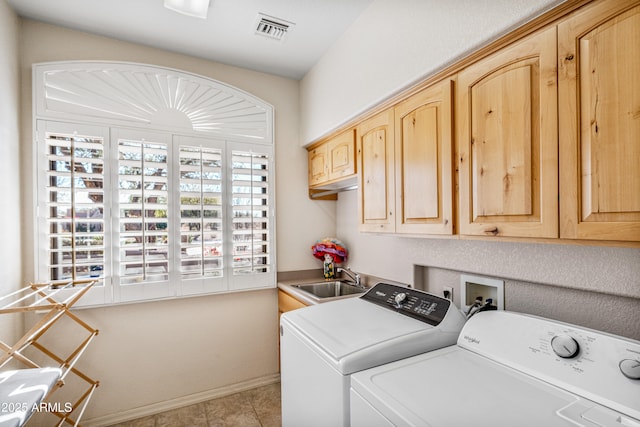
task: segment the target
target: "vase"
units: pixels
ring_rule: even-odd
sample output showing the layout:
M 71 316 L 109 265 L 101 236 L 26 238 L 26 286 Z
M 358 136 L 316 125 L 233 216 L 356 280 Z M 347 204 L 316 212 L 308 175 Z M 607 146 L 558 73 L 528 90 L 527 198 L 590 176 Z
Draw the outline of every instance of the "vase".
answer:
M 323 268 L 324 278 L 327 279 L 334 279 L 335 277 L 335 273 L 334 262 L 325 260 L 323 264 Z

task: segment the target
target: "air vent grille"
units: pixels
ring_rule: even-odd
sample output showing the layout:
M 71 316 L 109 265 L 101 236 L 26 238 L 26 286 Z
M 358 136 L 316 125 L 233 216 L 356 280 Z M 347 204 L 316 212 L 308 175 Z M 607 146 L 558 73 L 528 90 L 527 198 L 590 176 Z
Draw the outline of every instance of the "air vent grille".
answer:
M 255 33 L 272 39 L 281 41 L 285 39 L 294 24 L 290 22 L 277 18 L 262 14 L 259 14 L 256 26 Z

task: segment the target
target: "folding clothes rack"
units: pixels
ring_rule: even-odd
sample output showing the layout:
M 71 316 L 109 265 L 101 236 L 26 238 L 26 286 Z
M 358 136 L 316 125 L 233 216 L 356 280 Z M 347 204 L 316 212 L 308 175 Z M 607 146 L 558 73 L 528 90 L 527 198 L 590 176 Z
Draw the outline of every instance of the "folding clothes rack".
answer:
M 43 406 L 21 405 L 30 408 L 44 408 L 43 412 L 57 416 L 56 425 L 60 426 L 67 423 L 77 426 L 95 390 L 99 385 L 99 381 L 94 380 L 74 366 L 94 338 L 98 335 L 99 331 L 90 326 L 69 310 L 82 298 L 96 281 L 71 281 L 66 283 L 46 284 L 32 284 L 10 294 L 0 297 L 0 316 L 19 313 L 37 313 L 35 324 L 14 344 L 10 345 L 0 340 L 0 374 L 11 361 L 20 363 L 36 376 L 41 370 L 33 368 L 58 367 L 61 376 L 44 394 L 44 402 Z M 55 345 L 43 343 L 41 339 L 59 320 L 66 317 L 76 324 L 83 330 L 78 338 L 82 341 L 72 350 L 55 350 Z M 63 387 L 69 375 L 75 376 L 74 381 L 79 380 L 83 391 L 75 401 L 55 402 L 52 396 L 59 389 Z M 22 423 L 27 422 L 32 413 L 28 413 Z M 46 360 L 38 363 L 34 359 Z M 82 337 L 86 332 L 86 338 Z

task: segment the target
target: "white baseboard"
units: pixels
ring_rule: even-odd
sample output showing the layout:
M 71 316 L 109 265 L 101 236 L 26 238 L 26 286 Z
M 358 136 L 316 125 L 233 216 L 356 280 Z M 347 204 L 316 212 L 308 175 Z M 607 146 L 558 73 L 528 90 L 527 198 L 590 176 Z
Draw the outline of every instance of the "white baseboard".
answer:
M 98 417 L 90 419 L 82 420 L 83 425 L 89 427 L 102 427 L 124 422 L 191 405 L 245 391 L 251 389 L 275 383 L 281 380 L 279 373 L 270 375 L 218 388 L 181 397 L 167 401 L 160 402 L 108 415 Z

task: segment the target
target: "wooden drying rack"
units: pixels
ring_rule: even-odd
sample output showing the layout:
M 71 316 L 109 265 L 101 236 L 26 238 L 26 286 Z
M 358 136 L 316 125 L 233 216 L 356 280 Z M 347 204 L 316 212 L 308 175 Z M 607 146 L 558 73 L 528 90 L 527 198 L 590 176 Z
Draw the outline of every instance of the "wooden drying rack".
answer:
M 34 312 L 40 315 L 39 319 L 15 344 L 9 345 L 0 339 L 0 370 L 12 361 L 17 361 L 29 368 L 43 368 L 24 353 L 29 348 L 33 348 L 53 362 L 50 366 L 59 367 L 62 371 L 62 375 L 56 384 L 45 397 L 45 401 L 51 401 L 54 392 L 64 386 L 67 375 L 72 374 L 87 384 L 87 388 L 72 404 L 72 410 L 68 412 L 59 412 L 55 411 L 49 412 L 59 418 L 55 425 L 60 426 L 67 423 L 77 426 L 95 390 L 99 385 L 99 381 L 94 380 L 74 366 L 94 338 L 98 335 L 99 331 L 91 327 L 70 311 L 71 307 L 86 294 L 96 282 L 92 280 L 42 284 L 32 284 L 0 298 L 0 315 Z M 77 347 L 66 356 L 61 356 L 38 340 L 46 334 L 55 323 L 63 317 L 67 317 L 86 331 L 87 335 Z M 64 293 L 65 298 L 60 300 Z

